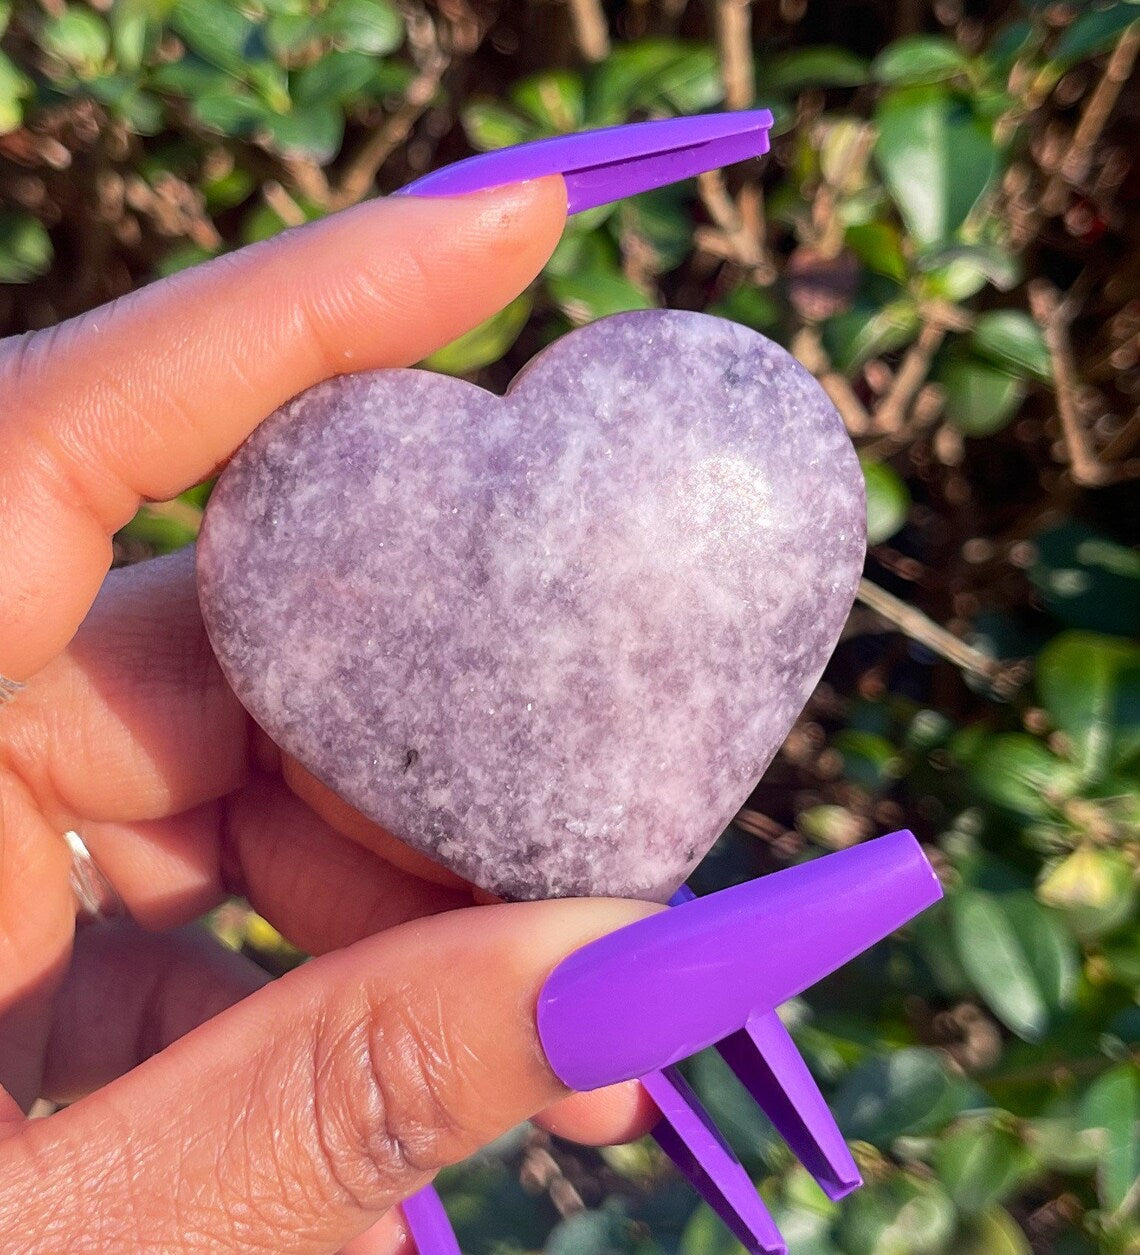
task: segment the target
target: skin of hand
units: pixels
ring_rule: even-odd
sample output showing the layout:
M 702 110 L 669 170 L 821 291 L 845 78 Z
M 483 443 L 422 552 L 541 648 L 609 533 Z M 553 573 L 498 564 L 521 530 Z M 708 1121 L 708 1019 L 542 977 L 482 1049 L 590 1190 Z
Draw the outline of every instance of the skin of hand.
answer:
M 570 1097 L 548 1068 L 534 1028 L 534 1002 L 550 969 L 577 947 L 656 908 L 611 900 L 479 905 L 473 891 L 370 824 L 281 755 L 249 719 L 224 682 L 204 635 L 187 552 L 109 573 L 112 535 L 144 500 L 165 500 L 214 473 L 263 417 L 304 388 L 342 372 L 410 365 L 499 310 L 536 276 L 565 223 L 565 187 L 558 177 L 458 198 L 373 201 L 182 273 L 58 326 L 0 343 L 0 672 L 28 685 L 0 714 L 0 1247 L 24 1253 L 267 1251 L 393 1255 L 407 1239 L 394 1204 L 514 1124 L 537 1113 L 545 1127 L 583 1141 L 612 1142 L 640 1134 L 652 1121 L 652 1107 L 636 1083 Z M 192 922 L 231 893 L 241 894 L 294 944 L 318 957 L 274 983 Z M 64 830 L 77 829 L 127 905 L 129 919 L 77 928 Z M 24 1111 L 38 1094 L 69 1105 L 47 1118 L 28 1120 Z

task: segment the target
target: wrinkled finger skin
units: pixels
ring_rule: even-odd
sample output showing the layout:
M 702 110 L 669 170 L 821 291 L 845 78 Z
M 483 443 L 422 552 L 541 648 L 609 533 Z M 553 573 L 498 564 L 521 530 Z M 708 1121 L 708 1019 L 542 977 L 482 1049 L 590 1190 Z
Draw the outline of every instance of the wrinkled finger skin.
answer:
M 565 188 L 557 178 L 457 199 L 375 201 L 183 273 L 63 325 L 0 345 L 0 568 L 4 573 L 0 673 L 28 684 L 0 719 L 0 1250 L 25 1253 L 275 1251 L 394 1255 L 407 1241 L 395 1204 L 449 1164 L 529 1115 L 567 1136 L 607 1142 L 643 1131 L 653 1114 L 637 1085 L 571 1098 L 546 1064 L 534 1030 L 534 1000 L 549 970 L 576 946 L 652 909 L 640 903 L 578 902 L 475 906 L 472 891 L 359 817 L 280 755 L 244 713 L 223 680 L 201 625 L 189 552 L 108 575 L 112 535 L 145 499 L 166 499 L 212 473 L 268 413 L 304 387 L 343 371 L 409 364 L 488 317 L 527 286 L 555 246 L 565 217 Z M 319 957 L 276 983 L 191 922 L 232 893 L 242 894 L 293 943 Z M 63 830 L 78 830 L 128 908 L 130 919 L 77 928 Z M 24 1116 L 40 1094 L 70 1105 L 44 1120 Z

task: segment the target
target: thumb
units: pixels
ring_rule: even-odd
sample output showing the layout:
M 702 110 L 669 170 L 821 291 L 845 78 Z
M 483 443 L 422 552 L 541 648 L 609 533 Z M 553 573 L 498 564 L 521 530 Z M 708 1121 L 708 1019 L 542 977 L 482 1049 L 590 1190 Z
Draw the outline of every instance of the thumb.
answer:
M 568 1093 L 545 1059 L 536 1028 L 535 1008 L 543 982 L 562 958 L 588 941 L 657 909 L 644 903 L 574 900 L 476 907 L 416 921 L 310 962 L 208 1022 L 104 1089 L 46 1120 L 30 1122 L 0 1146 L 0 1213 L 13 1217 L 5 1246 L 23 1251 L 135 1250 L 324 1253 L 335 1251 L 434 1175 Z

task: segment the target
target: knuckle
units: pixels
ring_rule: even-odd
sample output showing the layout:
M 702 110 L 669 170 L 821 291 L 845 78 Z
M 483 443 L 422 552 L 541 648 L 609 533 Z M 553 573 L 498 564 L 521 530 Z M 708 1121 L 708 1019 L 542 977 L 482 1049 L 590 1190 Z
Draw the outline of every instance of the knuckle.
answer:
M 319 1027 L 313 1054 L 313 1145 L 330 1180 L 357 1204 L 370 1210 L 386 1208 L 442 1168 L 469 1155 L 483 1140 L 464 1117 L 470 1085 L 467 1074 L 469 1055 L 456 1048 L 437 1001 L 426 1004 L 422 989 L 392 989 L 382 1004 L 369 1006 L 348 1028 Z

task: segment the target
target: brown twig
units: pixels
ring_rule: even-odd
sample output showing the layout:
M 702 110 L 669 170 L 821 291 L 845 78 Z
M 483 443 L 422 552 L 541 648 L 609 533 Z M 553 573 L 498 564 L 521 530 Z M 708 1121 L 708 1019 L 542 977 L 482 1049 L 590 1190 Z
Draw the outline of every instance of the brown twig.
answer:
M 575 41 L 583 58 L 592 63 L 604 60 L 610 52 L 610 39 L 608 25 L 600 0 L 568 0 Z
M 1010 667 L 968 645 L 917 609 L 864 578 L 860 580 L 856 597 L 859 601 L 910 638 L 917 641 L 948 661 L 995 687 Z
M 581 1212 L 585 1206 L 581 1195 L 550 1152 L 550 1139 L 548 1135 L 535 1130 L 528 1139 L 520 1169 L 520 1182 L 526 1190 L 545 1191 L 558 1212 L 563 1217 Z
M 1038 279 L 1028 284 L 1028 296 L 1031 312 L 1040 326 L 1050 356 L 1058 413 L 1073 480 L 1079 485 L 1087 487 L 1103 486 L 1111 479 L 1120 477 L 1122 466 L 1106 467 L 1095 451 L 1090 434 L 1081 417 L 1078 399 L 1079 386 L 1068 329 L 1074 311 L 1072 301 L 1063 301 L 1058 291 L 1048 280 Z
M 349 163 L 330 198 L 330 209 L 340 209 L 356 203 L 367 194 L 384 162 L 407 138 L 412 128 L 434 98 L 452 58 L 441 44 L 435 22 L 422 5 L 405 5 L 408 38 L 417 64 L 417 72 L 405 90 L 401 104 L 367 139 Z
M 947 327 L 939 321 L 930 318 L 924 323 L 917 339 L 906 352 L 887 393 L 875 409 L 874 423 L 877 428 L 887 433 L 898 433 L 902 428 L 911 404 L 926 381 L 934 355 L 944 339 Z
M 839 412 L 850 435 L 861 436 L 868 434 L 872 427 L 870 415 L 845 376 L 831 369 L 830 361 L 823 346 L 818 329 L 813 326 L 804 326 L 796 333 L 791 345 L 792 354 L 817 378 Z
M 281 158 L 281 164 L 288 177 L 289 184 L 305 199 L 322 208 L 329 208 L 331 204 L 332 194 L 326 173 L 314 158 L 289 153 Z
M 749 270 L 754 281 L 763 285 L 772 281 L 774 270 L 766 248 L 763 233 L 763 222 L 758 189 L 751 193 L 742 192 L 739 204 L 730 196 L 721 171 L 712 171 L 698 176 L 699 197 L 716 227 L 698 228 L 695 237 L 698 246 L 727 260 L 733 261 Z
M 267 180 L 262 187 L 262 196 L 266 203 L 287 226 L 300 226 L 306 221 L 305 213 L 285 188 L 277 180 Z
M 751 105 L 755 95 L 755 72 L 751 32 L 751 0 L 716 0 L 716 34 L 722 79 L 725 90 L 725 103 L 729 109 L 743 109 Z
M 1124 86 L 1131 74 L 1140 51 L 1140 18 L 1123 31 L 1119 38 L 1096 87 L 1088 99 L 1060 166 L 1060 176 L 1071 184 L 1078 184 L 1088 176 L 1095 146 L 1105 128 Z
M 1140 442 L 1140 409 L 1137 409 L 1101 450 L 1100 457 L 1102 461 L 1115 462 L 1125 458 Z
M 660 33 L 671 35 L 676 33 L 687 7 L 688 0 L 661 0 L 658 9 L 658 28 Z

